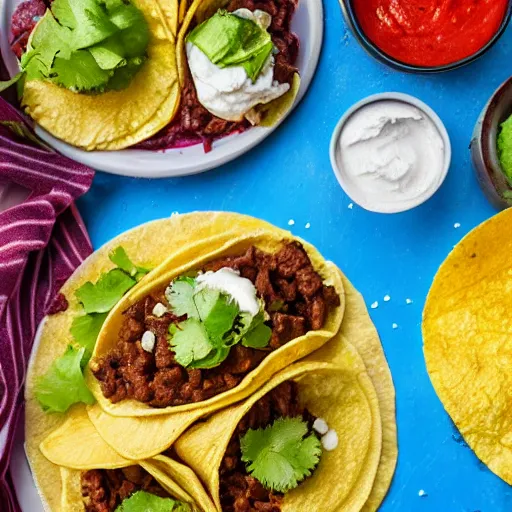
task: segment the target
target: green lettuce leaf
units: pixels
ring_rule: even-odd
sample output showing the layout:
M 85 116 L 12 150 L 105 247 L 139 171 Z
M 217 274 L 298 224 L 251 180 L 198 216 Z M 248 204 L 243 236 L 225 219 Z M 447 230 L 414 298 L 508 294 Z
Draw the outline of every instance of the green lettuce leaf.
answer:
M 78 299 L 82 304 L 86 313 L 104 313 L 110 311 L 126 292 L 136 284 L 136 280 L 120 269 L 116 268 L 111 270 L 100 277 L 95 285 L 91 282 L 87 282 L 78 289 L 75 294 Z
M 255 81 L 273 50 L 273 45 L 270 34 L 253 21 L 219 9 L 216 14 L 195 28 L 187 37 L 187 41 L 198 47 L 209 59 L 212 63 L 222 68 L 230 66 L 243 66 L 251 80 Z
M 145 491 L 137 491 L 129 497 L 123 500 L 123 502 L 116 508 L 115 512 L 191 512 L 190 506 L 170 498 L 163 498 L 149 493 Z
M 82 402 L 91 405 L 95 403 L 94 397 L 86 385 L 82 372 L 83 359 L 86 349 L 83 347 L 78 349 L 70 345 L 67 349 L 64 355 L 55 360 L 47 372 L 37 382 L 35 388 L 35 395 L 43 410 L 47 412 L 55 412 L 62 413 L 67 411 L 71 405 Z
M 77 344 L 81 347 L 85 348 L 84 358 L 84 362 L 87 363 L 92 355 L 94 350 L 97 338 L 108 313 L 93 313 L 80 316 L 74 318 L 70 330 L 70 332 Z
M 313 434 L 308 435 L 308 424 L 299 418 L 279 418 L 270 426 L 264 429 L 250 430 L 240 439 L 242 455 L 242 460 L 246 463 L 249 473 L 265 487 L 270 490 L 283 493 L 295 488 L 307 477 L 311 475 L 319 462 L 322 450 L 320 440 Z

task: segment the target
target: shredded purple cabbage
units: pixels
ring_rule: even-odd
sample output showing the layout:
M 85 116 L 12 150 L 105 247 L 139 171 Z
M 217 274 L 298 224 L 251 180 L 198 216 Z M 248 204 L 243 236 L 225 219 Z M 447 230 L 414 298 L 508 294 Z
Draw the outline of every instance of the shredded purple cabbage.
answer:
M 27 120 L 7 102 L 0 98 L 0 192 L 7 187 L 21 187 L 26 190 L 25 200 L 0 212 L 0 471 L 0 503 L 4 512 L 21 512 L 9 470 L 9 463 L 16 421 L 23 407 L 23 386 L 28 362 L 37 326 L 51 306 L 60 288 L 74 270 L 93 250 L 85 226 L 73 202 L 89 189 L 94 175 L 94 171 L 65 157 L 38 143 Z

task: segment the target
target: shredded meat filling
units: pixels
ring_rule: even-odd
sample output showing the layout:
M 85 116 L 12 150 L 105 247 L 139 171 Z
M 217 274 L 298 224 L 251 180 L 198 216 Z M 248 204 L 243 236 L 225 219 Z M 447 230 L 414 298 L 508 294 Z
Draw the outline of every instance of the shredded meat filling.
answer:
M 251 126 L 247 119 L 239 122 L 229 122 L 213 115 L 199 103 L 194 85 L 188 71 L 185 77 L 185 83 L 182 91 L 180 112 L 172 122 L 160 132 L 148 140 L 141 143 L 138 147 L 152 150 L 186 146 L 203 142 L 205 152 L 210 151 L 213 141 L 231 134 L 243 132 Z M 293 77 L 297 70 L 295 66 L 299 50 L 299 40 L 290 27 L 292 18 L 299 0 L 231 0 L 226 9 L 231 12 L 241 8 L 246 8 L 252 11 L 258 9 L 266 12 L 272 16 L 272 23 L 268 30 L 277 51 L 275 56 L 274 79 L 281 83 L 292 83 Z
M 297 385 L 290 380 L 280 385 L 256 402 L 239 424 L 230 441 L 220 467 L 220 496 L 223 512 L 280 512 L 283 495 L 267 490 L 254 478 L 247 473 L 245 465 L 241 460 L 240 439 L 249 429 L 265 428 L 279 418 L 301 416 L 308 424 L 311 432 L 315 418 L 299 404 Z
M 143 490 L 149 493 L 162 497 L 171 497 L 153 477 L 140 466 L 131 466 L 126 468 L 113 470 L 91 470 L 84 472 L 81 476 L 82 496 L 84 497 L 85 512 L 112 512 L 120 505 L 122 501 L 138 491 Z
M 178 323 L 187 317 L 176 317 L 169 311 L 161 317 L 153 316 L 153 308 L 159 302 L 169 306 L 162 290 L 141 300 L 124 312 L 124 320 L 118 334 L 118 342 L 116 348 L 92 365 L 93 372 L 100 382 L 103 395 L 114 403 L 127 399 L 133 399 L 160 408 L 204 401 L 237 386 L 246 375 L 256 368 L 269 353 L 309 331 L 323 328 L 329 308 L 339 305 L 339 298 L 334 288 L 324 285 L 320 276 L 314 269 L 307 254 L 299 243 L 292 242 L 285 245 L 274 255 L 265 253 L 251 246 L 244 255 L 223 258 L 210 263 L 203 270 L 218 270 L 225 267 L 234 268 L 254 283 L 259 297 L 264 299 L 270 319 L 268 323 L 272 330 L 272 336 L 268 347 L 260 350 L 237 345 L 232 348 L 227 359 L 216 368 L 187 370 L 176 362 L 168 341 L 168 328 L 173 323 Z M 145 351 L 141 344 L 142 336 L 149 329 L 156 337 L 155 348 L 152 353 Z

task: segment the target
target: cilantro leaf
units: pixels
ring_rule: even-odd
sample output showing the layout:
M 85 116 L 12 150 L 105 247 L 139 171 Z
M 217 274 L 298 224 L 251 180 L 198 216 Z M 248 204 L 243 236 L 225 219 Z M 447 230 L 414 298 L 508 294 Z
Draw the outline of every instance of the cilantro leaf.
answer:
M 154 495 L 144 491 L 137 491 L 129 497 L 123 500 L 123 501 L 115 510 L 115 512 L 190 512 L 191 510 L 189 505 L 177 501 L 171 498 L 165 498 Z
M 109 254 L 109 259 L 119 268 L 133 277 L 146 274 L 150 271 L 145 268 L 137 266 L 131 261 L 123 247 L 120 246 L 115 249 Z
M 27 54 L 38 58 L 22 59 L 22 67 L 26 74 L 26 80 L 42 79 L 48 80 L 74 91 L 83 92 L 111 89 L 118 90 L 126 87 L 145 61 L 150 36 L 148 24 L 141 11 L 129 3 L 113 0 L 55 0 L 34 29 Z
M 127 87 L 130 83 L 132 79 L 142 66 L 147 59 L 144 57 L 136 57 L 127 59 L 127 63 L 123 66 L 116 69 L 114 74 L 109 82 L 108 81 L 107 88 L 110 90 L 121 90 Z
M 89 51 L 101 69 L 110 70 L 126 65 L 127 61 L 124 57 L 124 50 L 120 41 L 115 35 L 96 45 L 89 48 Z
M 265 324 L 266 323 L 261 322 L 256 324 L 244 337 L 242 340 L 242 346 L 258 349 L 268 346 L 270 340 L 272 335 L 272 331 L 270 327 Z
M 179 277 L 173 281 L 165 293 L 166 297 L 170 304 L 174 314 L 177 316 L 181 316 L 186 315 L 190 318 L 199 318 L 199 314 L 194 300 L 195 288 L 195 279 L 188 277 Z
M 136 280 L 131 277 L 120 269 L 116 268 L 111 270 L 100 277 L 96 284 L 87 282 L 78 289 L 75 294 L 78 299 L 82 304 L 86 313 L 104 313 L 110 311 L 126 292 L 136 284 Z
M 101 69 L 94 58 L 89 51 L 83 50 L 73 51 L 70 59 L 64 59 L 57 56 L 54 61 L 52 69 L 53 74 L 52 78 L 54 82 L 67 88 L 73 88 L 79 91 L 84 91 L 101 88 L 107 84 L 111 76 L 111 72 Z
M 264 429 L 250 430 L 240 439 L 242 455 L 242 460 L 247 463 L 249 473 L 268 489 L 284 493 L 298 486 L 301 481 L 310 476 L 318 464 L 321 454 L 321 443 L 314 434 L 308 435 L 308 424 L 299 418 L 279 418 L 270 426 Z
M 84 356 L 86 349 L 83 347 L 78 349 L 70 345 L 67 349 L 63 356 L 56 359 L 52 364 L 48 371 L 37 382 L 35 388 L 35 396 L 45 412 L 57 412 L 62 413 L 68 410 L 71 405 L 82 402 L 91 405 L 95 403 L 94 397 L 86 385 L 82 372 L 82 365 Z
M 116 32 L 118 27 L 110 20 L 106 10 L 97 0 L 54 0 L 51 9 L 55 16 L 59 21 L 61 25 L 73 30 L 72 45 L 74 50 L 86 48 L 102 41 Z
M 202 359 L 190 363 L 189 368 L 193 368 L 206 369 L 213 368 L 221 364 L 229 355 L 230 351 L 230 347 L 224 346 L 222 347 L 216 348 L 206 357 Z
M 178 363 L 185 367 L 189 366 L 193 361 L 197 361 L 207 357 L 214 348 L 209 338 L 204 325 L 196 318 L 189 318 L 177 326 L 172 323 L 169 329 L 171 336 L 170 343 L 175 354 L 175 358 Z
M 224 337 L 233 327 L 233 323 L 239 312 L 239 308 L 237 304 L 219 291 L 205 288 L 194 295 L 195 303 L 201 319 L 210 338 L 215 346 L 222 346 Z
M 74 318 L 70 330 L 70 332 L 77 344 L 85 348 L 84 360 L 85 364 L 88 362 L 94 350 L 97 338 L 108 313 L 93 313 L 80 316 Z

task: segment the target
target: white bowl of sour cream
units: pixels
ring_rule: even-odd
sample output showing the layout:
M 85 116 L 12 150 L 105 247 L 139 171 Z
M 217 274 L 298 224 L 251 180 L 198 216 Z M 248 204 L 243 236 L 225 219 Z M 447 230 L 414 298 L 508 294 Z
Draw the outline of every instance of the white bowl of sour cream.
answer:
M 439 188 L 446 177 L 451 161 L 451 143 L 444 124 L 433 110 L 417 98 L 401 93 L 383 93 L 371 96 L 354 105 L 342 116 L 333 133 L 330 146 L 331 165 L 342 188 L 352 200 L 367 210 L 379 213 L 397 213 L 411 209 L 427 201 Z

